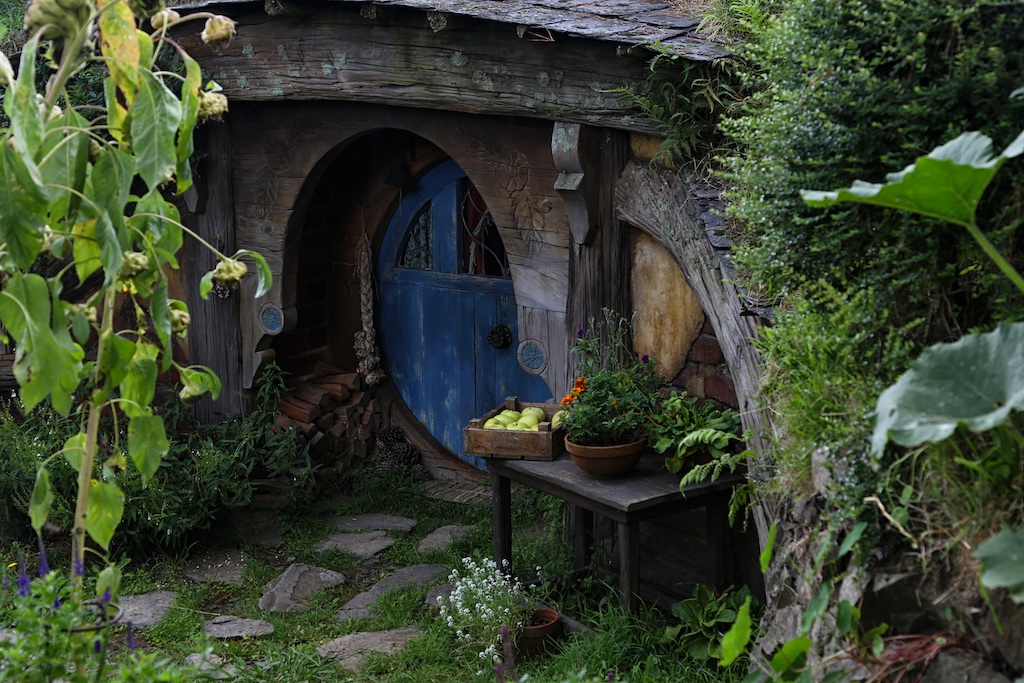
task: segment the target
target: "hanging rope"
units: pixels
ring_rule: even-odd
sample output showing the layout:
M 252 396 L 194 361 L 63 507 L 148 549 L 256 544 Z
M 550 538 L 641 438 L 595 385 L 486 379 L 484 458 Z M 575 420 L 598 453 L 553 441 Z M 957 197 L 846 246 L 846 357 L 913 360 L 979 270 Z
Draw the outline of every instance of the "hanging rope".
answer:
M 380 355 L 375 339 L 373 300 L 373 287 L 371 263 L 371 245 L 364 229 L 357 259 L 357 273 L 360 291 L 360 309 L 362 329 L 356 332 L 354 347 L 356 355 L 359 360 L 358 371 L 363 377 L 367 385 L 374 386 L 383 381 L 384 373 L 380 368 Z

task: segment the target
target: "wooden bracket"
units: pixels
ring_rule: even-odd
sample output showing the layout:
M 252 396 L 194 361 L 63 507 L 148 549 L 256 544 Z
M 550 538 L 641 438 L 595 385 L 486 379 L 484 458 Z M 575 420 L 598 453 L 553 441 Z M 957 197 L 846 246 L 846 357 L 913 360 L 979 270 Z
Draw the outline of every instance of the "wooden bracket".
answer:
M 570 231 L 576 244 L 587 244 L 592 240 L 595 227 L 589 209 L 587 179 L 580 156 L 580 144 L 582 133 L 582 125 L 577 123 L 554 122 L 551 145 L 553 162 L 560 173 L 553 186 L 559 193 L 566 205 Z

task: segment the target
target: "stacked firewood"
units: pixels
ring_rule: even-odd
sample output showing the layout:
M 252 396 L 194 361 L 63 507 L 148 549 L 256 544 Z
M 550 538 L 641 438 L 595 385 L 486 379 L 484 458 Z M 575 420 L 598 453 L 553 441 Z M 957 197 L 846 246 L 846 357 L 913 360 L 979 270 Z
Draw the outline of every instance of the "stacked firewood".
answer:
M 364 390 L 360 375 L 323 362 L 317 362 L 312 377 L 293 383 L 279 404 L 275 423 L 282 428 L 295 428 L 309 448 L 309 454 L 312 464 L 318 467 L 318 476 L 323 480 L 345 473 L 368 458 L 373 434 L 380 428 L 381 416 L 379 402 Z

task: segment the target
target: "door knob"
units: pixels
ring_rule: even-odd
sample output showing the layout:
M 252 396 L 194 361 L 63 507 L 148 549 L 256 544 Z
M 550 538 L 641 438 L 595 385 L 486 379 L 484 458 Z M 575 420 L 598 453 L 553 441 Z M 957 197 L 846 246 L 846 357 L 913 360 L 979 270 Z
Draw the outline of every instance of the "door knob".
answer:
M 513 339 L 511 330 L 506 324 L 498 324 L 491 329 L 487 334 L 487 338 L 489 345 L 497 349 L 506 349 L 511 346 Z

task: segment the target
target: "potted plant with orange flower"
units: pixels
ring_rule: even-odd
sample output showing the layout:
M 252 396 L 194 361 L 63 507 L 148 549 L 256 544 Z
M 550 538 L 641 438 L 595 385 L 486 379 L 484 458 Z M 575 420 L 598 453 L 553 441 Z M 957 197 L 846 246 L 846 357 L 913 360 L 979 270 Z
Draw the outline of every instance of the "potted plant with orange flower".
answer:
M 649 356 L 636 354 L 632 349 L 633 329 L 631 321 L 616 312 L 606 308 L 600 321 L 591 320 L 587 329 L 580 329 L 571 352 L 577 356 L 576 372 L 577 376 L 573 389 L 562 399 L 563 419 L 566 431 L 566 447 L 576 464 L 596 478 L 616 478 L 630 472 L 647 446 L 647 431 L 653 413 L 661 403 L 660 390 L 664 383 L 657 375 L 654 362 Z

